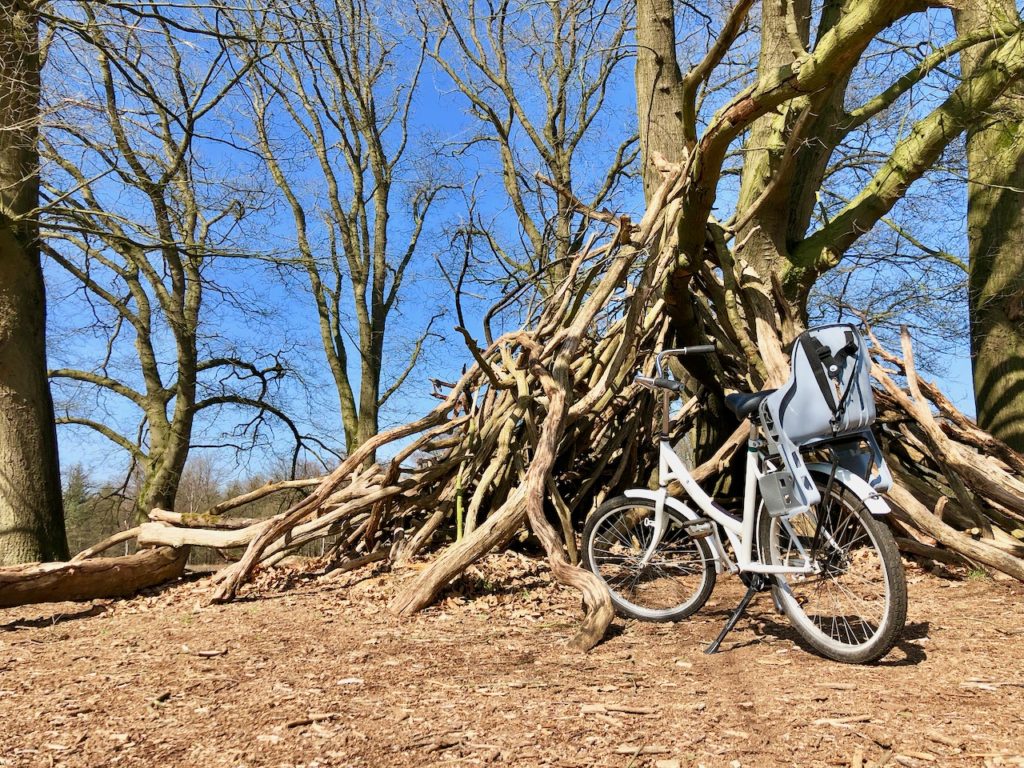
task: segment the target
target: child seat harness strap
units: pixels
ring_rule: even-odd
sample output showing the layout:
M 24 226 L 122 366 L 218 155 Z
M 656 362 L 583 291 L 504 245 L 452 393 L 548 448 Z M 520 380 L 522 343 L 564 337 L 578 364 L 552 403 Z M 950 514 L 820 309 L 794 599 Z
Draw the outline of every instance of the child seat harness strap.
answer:
M 806 334 L 801 342 L 806 346 L 811 362 L 811 368 L 818 384 L 832 413 L 830 421 L 834 435 L 838 433 L 856 378 L 856 370 L 852 371 L 837 403 L 835 394 L 842 385 L 841 372 L 850 358 L 855 358 L 861 351 L 852 331 L 846 331 L 845 336 L 845 345 L 833 354 L 829 346 L 822 343 L 811 334 Z M 816 357 L 820 364 L 813 363 Z M 835 384 L 834 390 L 831 382 Z

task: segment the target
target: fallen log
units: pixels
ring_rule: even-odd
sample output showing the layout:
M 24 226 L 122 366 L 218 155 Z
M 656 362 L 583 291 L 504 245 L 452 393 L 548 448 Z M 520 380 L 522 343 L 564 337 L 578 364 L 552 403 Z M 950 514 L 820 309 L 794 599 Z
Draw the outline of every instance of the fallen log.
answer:
M 1024 560 L 1007 553 L 981 540 L 975 540 L 965 533 L 960 532 L 943 522 L 900 485 L 896 485 L 889 491 L 889 499 L 900 508 L 917 528 L 931 536 L 948 548 L 972 560 L 1003 572 L 1020 580 L 1024 580 Z
M 973 565 L 969 559 L 953 551 L 928 545 L 907 537 L 895 537 L 896 542 L 901 552 L 912 555 L 954 566 L 964 566 L 969 567 Z
M 204 546 L 219 549 L 246 546 L 273 521 L 269 520 L 240 529 L 226 529 L 182 528 L 159 522 L 144 523 L 139 527 L 138 542 L 140 547 L 167 546 L 171 547 Z
M 119 544 L 136 539 L 139 532 L 139 527 L 134 528 L 119 532 L 104 540 L 76 554 L 70 561 L 72 563 L 80 562 L 95 557 L 105 551 Z
M 141 590 L 179 578 L 182 574 L 189 552 L 188 546 L 180 548 L 160 547 L 141 551 L 128 556 L 112 558 L 94 558 L 72 563 L 36 563 L 0 569 L 0 608 L 47 602 L 84 601 L 95 599 L 129 596 Z

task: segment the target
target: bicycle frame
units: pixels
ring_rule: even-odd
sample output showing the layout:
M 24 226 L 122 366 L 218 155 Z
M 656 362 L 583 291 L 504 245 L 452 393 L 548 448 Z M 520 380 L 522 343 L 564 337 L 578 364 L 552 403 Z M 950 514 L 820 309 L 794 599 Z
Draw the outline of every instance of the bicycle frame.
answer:
M 766 574 L 810 574 L 819 572 L 820 566 L 809 558 L 795 535 L 791 537 L 807 564 L 801 567 L 764 564 L 753 559 L 759 478 L 763 476 L 758 427 L 752 423 L 748 442 L 742 518 L 738 520 L 719 507 L 694 479 L 672 447 L 668 436 L 670 432 L 669 391 L 662 389 L 662 427 L 659 439 L 659 489 L 653 492 L 646 489 L 626 490 L 625 496 L 655 501 L 654 535 L 640 562 L 645 566 L 656 551 L 667 528 L 666 503 L 699 526 L 703 520 L 679 500 L 668 496 L 668 484 L 674 480 L 679 482 L 686 493 L 710 521 L 714 522 L 724 530 L 736 557 L 735 563 L 725 549 L 716 526 L 712 526 L 713 553 L 719 572 L 724 565 L 729 571 Z M 710 351 L 715 347 L 664 350 L 656 356 L 657 379 L 647 379 L 639 375 L 636 381 L 653 388 L 663 381 L 662 359 L 668 356 L 684 355 L 691 351 Z M 788 528 L 788 520 L 783 515 L 779 522 Z
M 670 441 L 664 436 L 659 439 L 659 490 L 638 489 L 626 491 L 627 496 L 648 498 L 655 502 L 654 535 L 641 562 L 645 564 L 655 552 L 667 527 L 668 517 L 665 511 L 666 504 L 675 507 L 686 517 L 699 524 L 700 518 L 682 502 L 668 496 L 668 484 L 674 480 L 679 482 L 686 493 L 707 518 L 721 526 L 728 538 L 736 557 L 735 563 L 726 551 L 716 527 L 712 532 L 713 553 L 720 571 L 722 566 L 733 572 L 773 574 L 812 574 L 819 570 L 816 563 L 798 567 L 764 564 L 754 560 L 753 556 L 757 510 L 757 482 L 763 473 L 759 464 L 760 456 L 755 444 L 756 428 L 752 428 L 745 478 L 743 515 L 739 520 L 721 510 L 695 480 L 672 448 Z M 789 524 L 782 518 L 782 525 Z

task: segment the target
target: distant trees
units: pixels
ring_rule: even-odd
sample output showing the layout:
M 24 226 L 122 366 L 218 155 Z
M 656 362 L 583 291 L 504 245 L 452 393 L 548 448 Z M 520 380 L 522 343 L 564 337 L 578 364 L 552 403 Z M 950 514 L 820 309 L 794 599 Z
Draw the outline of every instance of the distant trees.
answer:
M 126 486 L 119 486 L 105 477 L 106 473 L 87 469 L 84 465 L 76 463 L 69 466 L 65 472 L 63 498 L 63 511 L 70 553 L 74 555 L 107 538 L 135 527 L 139 521 L 134 499 L 138 498 L 142 474 L 138 470 L 128 478 Z M 204 452 L 192 452 L 178 483 L 175 507 L 171 511 L 188 515 L 202 513 L 227 499 L 250 493 L 283 476 L 291 474 L 293 470 L 290 460 L 283 460 L 267 473 L 246 473 L 226 483 L 224 467 Z M 267 496 L 259 495 L 252 501 L 237 508 L 241 517 L 262 519 L 277 513 L 303 495 L 303 486 L 298 482 L 295 487 Z M 197 549 L 190 553 L 189 561 L 193 563 L 224 562 L 224 554 Z M 301 462 L 295 474 L 301 478 L 317 477 L 320 470 L 317 464 Z M 135 541 L 129 537 L 119 554 L 128 554 L 135 550 Z
M 323 351 L 336 391 L 347 451 L 351 451 L 378 432 L 381 408 L 394 396 L 419 361 L 423 346 L 439 313 L 420 302 L 408 319 L 417 339 L 402 350 L 389 343 L 389 331 L 399 315 L 427 220 L 446 185 L 438 171 L 412 156 L 417 146 L 412 113 L 423 62 L 423 43 L 400 39 L 386 5 L 368 0 L 349 2 L 301 0 L 267 12 L 266 3 L 253 3 L 249 13 L 236 12 L 234 52 L 245 75 L 244 90 L 252 144 L 262 158 L 290 216 L 292 242 L 278 263 L 304 276 L 317 321 Z
M 82 464 L 72 464 L 66 471 L 63 496 L 64 518 L 70 553 L 73 555 L 118 532 L 132 527 L 135 521 L 135 507 L 120 487 L 109 482 L 97 483 Z M 129 549 L 122 551 L 127 554 Z
M 40 54 L 37 16 L 33 2 L 17 0 L 0 7 L 0 565 L 65 558 L 67 550 L 63 526 L 57 446 L 52 401 L 46 374 L 46 300 L 39 250 L 39 158 L 37 145 L 40 109 Z

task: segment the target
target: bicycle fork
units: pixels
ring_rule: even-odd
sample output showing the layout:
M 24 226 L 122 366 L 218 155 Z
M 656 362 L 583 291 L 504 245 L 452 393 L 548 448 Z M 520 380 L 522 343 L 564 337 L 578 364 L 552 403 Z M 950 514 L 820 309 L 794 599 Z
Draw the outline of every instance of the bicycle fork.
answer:
M 659 487 L 655 503 L 655 511 L 652 540 L 643 555 L 639 564 L 640 568 L 646 568 L 660 544 L 668 525 L 668 516 L 665 512 L 665 503 L 667 496 L 667 485 L 666 468 L 663 462 L 660 462 L 659 471 Z M 662 419 L 660 440 L 668 441 L 670 432 L 670 419 L 669 415 L 670 393 L 666 389 L 662 393 Z
M 665 502 L 667 495 L 667 487 L 664 486 L 659 488 L 655 502 L 655 514 L 652 523 L 653 532 L 651 541 L 642 556 L 639 564 L 640 568 L 645 568 L 649 563 L 655 552 L 658 548 L 667 529 L 668 523 L 668 516 L 665 512 Z

